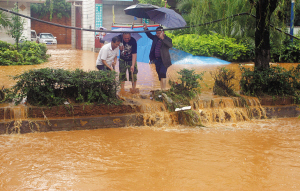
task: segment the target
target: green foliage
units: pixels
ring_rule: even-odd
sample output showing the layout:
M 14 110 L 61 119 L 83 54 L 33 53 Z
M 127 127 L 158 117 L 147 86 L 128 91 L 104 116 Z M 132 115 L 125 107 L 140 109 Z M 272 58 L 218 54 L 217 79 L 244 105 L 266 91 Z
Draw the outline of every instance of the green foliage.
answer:
M 171 89 L 169 90 L 173 92 L 176 94 L 180 94 L 188 97 L 188 99 L 194 98 L 197 93 L 201 94 L 201 85 L 199 84 L 200 80 L 203 80 L 202 76 L 204 75 L 204 72 L 199 74 L 197 74 L 192 70 L 187 69 L 183 69 L 178 72 L 181 76 L 179 79 L 181 81 L 180 85 L 179 83 L 170 81 Z
M 185 106 L 189 106 L 191 104 L 191 100 L 201 93 L 201 86 L 199 82 L 203 80 L 202 76 L 203 76 L 204 72 L 199 74 L 195 74 L 194 70 L 183 69 L 178 72 L 181 76 L 179 79 L 181 83 L 169 81 L 171 88 L 167 91 L 155 91 L 154 96 L 155 100 L 159 101 L 163 101 L 169 111 L 173 112 L 176 108 L 180 108 Z M 198 113 L 192 110 L 186 111 L 180 111 L 178 114 L 179 123 L 192 126 L 202 126 L 200 119 L 200 117 Z
M 11 46 L 13 45 L 9 43 L 4 41 L 0 41 L 0 50 L 3 51 L 10 48 L 10 46 Z
M 290 22 L 291 14 L 291 1 L 289 0 L 285 0 L 283 1 L 279 1 L 279 4 L 277 8 L 274 13 L 275 18 L 273 19 L 273 23 L 275 19 L 281 21 L 285 26 L 289 26 Z M 294 22 L 295 26 L 299 26 L 300 24 L 300 7 L 299 0 L 295 0 L 294 7 Z
M 2 52 L 1 50 L 0 55 L 0 65 L 19 65 L 25 63 L 23 62 L 24 60 L 23 55 L 16 50 L 10 50 L 8 49 Z
M 230 0 L 180 0 L 177 5 L 178 10 L 181 12 L 189 26 L 202 24 L 221 19 L 240 13 L 245 12 L 249 12 L 251 6 L 248 0 L 244 1 Z M 213 31 L 227 37 L 233 37 L 239 40 L 240 39 L 246 37 L 254 37 L 255 27 L 255 20 L 249 16 L 240 16 L 237 17 L 226 19 L 222 21 L 207 25 L 204 25 L 200 27 L 195 27 L 184 30 L 181 31 L 185 33 L 187 31 L 191 34 L 209 34 Z
M 160 7 L 164 7 L 166 2 L 168 1 L 164 0 L 138 0 L 139 3 L 144 4 L 150 4 L 155 5 Z M 167 3 L 166 6 L 168 9 L 170 7 Z
M 0 90 L 0 102 L 2 102 L 5 98 L 5 94 L 3 90 Z
M 270 69 L 260 70 L 254 68 L 254 71 L 247 68 L 241 67 L 242 75 L 240 82 L 241 88 L 241 93 L 247 95 L 256 96 L 269 95 L 274 96 L 276 95 L 281 96 L 290 95 L 295 96 L 299 98 L 300 96 L 300 64 L 295 68 L 287 70 L 279 66 L 268 68 Z
M 53 14 L 56 14 L 57 18 L 61 19 L 59 18 L 65 17 L 69 18 L 71 14 L 71 3 L 68 3 L 64 0 L 46 0 L 46 2 L 42 4 L 40 3 L 31 3 L 30 7 L 33 14 L 39 15 L 40 19 L 41 18 L 49 14 L 50 18 L 48 19 L 52 20 Z
M 210 73 L 212 77 L 215 81 L 213 89 L 213 91 L 215 95 L 226 96 L 237 96 L 233 89 L 234 84 L 232 84 L 232 80 L 235 80 L 235 71 L 228 69 L 227 69 L 224 67 L 220 67 L 214 72 L 210 72 Z
M 195 97 L 197 95 L 201 93 L 201 86 L 199 82 L 203 80 L 202 76 L 204 75 L 204 71 L 203 73 L 197 74 L 192 70 L 187 69 L 183 69 L 178 72 L 178 73 L 182 76 L 178 78 L 179 82 L 169 81 L 170 86 L 172 87 L 167 91 L 159 91 L 155 92 L 154 98 L 158 101 L 162 101 L 161 97 L 158 97 L 159 94 L 160 96 L 163 92 L 164 93 L 171 99 L 175 102 L 176 106 L 185 105 L 189 104 L 189 101 Z
M 46 54 L 47 50 L 46 45 L 44 44 L 38 44 L 34 42 L 29 41 L 25 41 L 21 44 L 19 46 L 19 51 L 17 51 L 17 45 L 12 45 L 8 43 L 1 41 L 0 42 L 0 65 L 7 65 L 5 66 L 14 65 L 30 65 L 39 64 L 45 62 L 49 57 L 50 56 Z
M 27 97 L 27 103 L 39 106 L 49 106 L 60 105 L 68 100 L 77 103 L 81 103 L 85 102 L 92 103 L 113 104 L 117 104 L 121 103 L 116 94 L 119 84 L 115 79 L 116 73 L 109 71 L 95 71 L 85 72 L 82 70 L 77 69 L 74 71 L 59 69 L 42 68 L 44 69 L 30 70 L 20 75 L 15 76 L 14 79 L 18 80 L 15 86 L 11 87 L 14 94 L 18 99 L 16 99 L 16 104 L 19 104 L 23 98 Z
M 194 55 L 205 56 L 211 56 L 218 57 L 225 60 L 230 61 L 250 61 L 254 59 L 255 55 L 255 46 L 249 38 L 244 38 L 238 44 L 234 38 L 230 38 L 222 37 L 220 34 L 204 35 L 199 36 L 194 34 L 179 35 L 173 34 L 175 33 L 166 32 L 167 36 L 173 39 L 173 46 L 178 49 L 185 51 Z M 296 40 L 295 38 L 293 42 L 285 35 L 283 41 L 279 43 L 277 42 L 271 41 L 271 47 L 270 56 L 272 62 L 277 62 L 300 63 L 300 54 L 298 54 L 300 50 L 300 41 Z M 277 33 L 276 37 L 281 38 L 282 33 Z
M 278 62 L 295 63 L 299 63 L 300 61 L 300 54 L 299 56 L 300 48 L 300 41 L 297 40 L 291 41 L 290 38 L 286 38 L 281 44 L 276 46 L 275 44 L 271 43 L 271 52 L 270 50 L 271 57 L 271 61 L 274 62 Z
M 11 90 L 12 89 L 4 88 L 4 86 L 2 90 L 0 90 L 0 103 L 10 103 L 14 101 L 12 100 L 16 98 L 15 96 Z
M 174 35 L 170 35 L 173 39 L 173 47 L 195 55 L 202 56 L 211 56 L 220 58 L 229 61 L 247 61 L 253 59 L 253 50 L 249 49 L 245 45 L 241 43 L 237 43 L 235 39 L 221 36 L 220 34 L 202 35 L 201 36 L 194 34 L 189 34 L 185 35 L 180 35 L 176 36 Z
M 181 125 L 182 124 L 192 126 L 198 126 L 203 127 L 202 123 L 201 122 L 200 116 L 199 116 L 198 112 L 197 112 L 193 110 L 188 110 L 184 111 L 180 111 L 178 114 L 178 119 Z
M 157 101 L 162 101 L 163 99 L 167 99 L 165 103 L 167 107 L 170 111 L 174 111 L 174 109 L 181 106 L 185 106 L 190 104 L 190 100 L 194 98 L 197 95 L 201 93 L 201 86 L 199 83 L 202 79 L 203 81 L 202 75 L 203 77 L 204 72 L 199 74 L 195 74 L 194 70 L 183 69 L 178 72 L 181 76 L 178 80 L 180 80 L 178 82 L 170 81 L 168 82 L 171 86 L 171 88 L 167 91 L 156 91 L 154 94 L 154 99 Z M 161 97 L 162 93 L 163 93 L 168 97 Z
M 9 17 L 8 18 L 7 14 L 2 11 L 0 11 L 0 29 L 3 28 L 5 28 L 11 25 L 11 23 Z
M 19 49 L 18 44 L 20 40 L 24 27 L 24 23 L 25 21 L 20 16 L 13 14 L 12 14 L 11 18 L 11 22 L 9 27 L 8 34 L 14 39 L 15 39 L 17 50 Z M 15 2 L 15 7 L 11 10 L 18 13 L 19 11 L 17 4 Z
M 225 19 L 224 20 L 199 27 L 194 27 L 186 29 L 173 31 L 173 34 L 177 35 L 186 34 L 210 34 L 211 32 L 215 32 L 227 37 L 235 38 L 237 42 L 245 45 L 248 49 L 246 54 L 246 58 L 241 60 L 242 61 L 249 59 L 253 59 L 255 55 L 254 56 L 255 25 L 255 18 L 248 16 L 240 16 L 226 19 L 225 18 L 239 13 L 248 12 L 251 14 L 256 15 L 255 3 L 258 3 L 258 0 L 249 1 L 251 0 L 240 1 L 232 0 L 179 0 L 177 4 L 177 8 L 190 26 L 202 24 L 221 19 Z M 270 31 L 271 51 L 272 55 L 271 60 L 281 62 L 290 60 L 290 62 L 299 62 L 299 61 L 296 55 L 298 51 L 298 47 L 289 45 L 286 48 L 284 42 L 286 38 L 285 34 L 279 32 L 272 27 L 271 26 Z M 290 15 L 291 1 L 283 0 L 285 1 L 279 1 L 275 10 L 271 17 L 271 23 L 276 27 L 281 29 L 287 33 L 286 27 L 290 22 Z M 297 0 L 295 4 L 295 24 L 300 24 L 300 7 L 299 0 Z M 264 9 L 268 10 L 268 7 L 261 7 Z M 272 3 L 275 1 L 268 1 Z M 269 22 L 265 23 L 269 25 Z

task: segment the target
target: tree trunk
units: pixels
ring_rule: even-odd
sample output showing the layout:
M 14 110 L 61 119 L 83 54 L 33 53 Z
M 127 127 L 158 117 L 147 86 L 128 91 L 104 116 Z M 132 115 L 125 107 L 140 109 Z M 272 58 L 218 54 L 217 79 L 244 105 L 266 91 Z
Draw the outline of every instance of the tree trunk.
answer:
M 256 21 L 255 42 L 255 67 L 260 70 L 263 70 L 269 68 L 270 56 L 270 19 L 272 14 L 276 8 L 277 6 L 278 0 L 260 0 L 255 3 L 256 9 Z

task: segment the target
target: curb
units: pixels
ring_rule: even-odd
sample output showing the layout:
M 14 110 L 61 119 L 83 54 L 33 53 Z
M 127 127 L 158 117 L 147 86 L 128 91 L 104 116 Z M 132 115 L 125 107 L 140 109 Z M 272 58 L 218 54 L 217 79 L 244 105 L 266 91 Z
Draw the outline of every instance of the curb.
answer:
M 112 116 L 109 115 L 97 117 L 81 117 L 71 118 L 57 119 L 41 120 L 43 119 L 33 120 L 28 119 L 26 120 L 8 120 L 0 123 L 0 134 L 4 134 L 21 133 L 19 134 L 38 132 L 63 131 L 84 130 L 107 128 L 115 128 L 131 126 L 144 126 L 143 118 L 143 114 L 120 114 Z M 289 106 L 263 106 L 266 112 L 267 119 L 274 118 L 283 118 L 296 117 L 300 116 L 300 108 L 294 104 Z
M 283 118 L 296 117 L 300 116 L 300 107 L 295 105 L 292 105 L 288 106 L 263 106 L 266 112 L 266 116 L 269 118 Z
M 143 118 L 141 115 L 133 114 L 126 114 L 128 115 L 112 116 L 90 117 L 70 118 L 60 119 L 38 120 L 20 120 L 4 122 L 0 122 L 0 134 L 5 134 L 18 133 L 22 134 L 27 133 L 40 132 L 61 131 L 84 130 L 106 128 L 116 128 L 130 126 L 139 126 L 143 125 Z

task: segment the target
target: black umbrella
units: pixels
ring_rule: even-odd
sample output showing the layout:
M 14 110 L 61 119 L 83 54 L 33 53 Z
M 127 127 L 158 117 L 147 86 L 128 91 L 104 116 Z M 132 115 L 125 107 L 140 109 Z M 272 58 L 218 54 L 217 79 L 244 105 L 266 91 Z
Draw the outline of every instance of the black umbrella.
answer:
M 145 13 L 148 11 L 149 11 L 160 8 L 160 7 L 154 5 L 148 4 L 135 4 L 137 5 L 132 5 L 124 9 L 125 13 L 125 14 L 134 16 L 139 18 L 143 18 L 150 19 L 148 14 Z
M 148 11 L 147 14 L 149 15 L 150 19 L 151 20 L 155 22 L 163 25 L 170 28 L 180 27 L 184 27 L 186 24 L 186 22 L 181 15 L 175 12 L 174 10 L 163 7 L 150 11 Z

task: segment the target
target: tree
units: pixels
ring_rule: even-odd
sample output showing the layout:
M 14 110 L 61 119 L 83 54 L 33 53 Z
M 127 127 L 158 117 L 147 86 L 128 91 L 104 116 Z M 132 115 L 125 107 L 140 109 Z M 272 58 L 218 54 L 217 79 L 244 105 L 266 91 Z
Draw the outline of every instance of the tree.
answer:
M 19 41 L 21 37 L 24 27 L 24 21 L 20 16 L 13 14 L 12 13 L 11 19 L 11 23 L 9 27 L 8 34 L 12 36 L 15 40 L 17 48 L 17 50 L 19 49 L 18 46 Z M 11 10 L 18 13 L 19 12 L 17 3 L 16 5 L 15 3 L 15 7 Z
M 161 7 L 165 7 L 165 3 L 167 8 L 171 7 L 167 4 L 166 5 L 167 0 L 137 0 L 140 2 L 138 3 L 145 4 L 150 4 L 155 5 Z
M 285 36 L 277 31 L 270 27 L 271 15 L 272 17 L 272 23 L 279 28 L 286 29 L 287 10 L 289 10 L 288 2 L 291 0 L 251 0 L 247 1 L 237 0 L 180 0 L 177 5 L 177 7 L 184 17 L 189 25 L 197 25 L 224 18 L 240 13 L 247 12 L 256 15 L 256 19 L 250 16 L 241 16 L 227 19 L 211 24 L 198 27 L 190 28 L 188 32 L 198 34 L 210 34 L 211 32 L 215 32 L 221 34 L 225 37 L 229 37 L 236 38 L 238 42 L 245 42 L 250 45 L 255 46 L 255 66 L 259 69 L 269 68 L 270 56 L 270 41 L 271 39 L 273 44 L 281 45 Z M 272 15 L 275 10 L 276 14 Z
M 69 18 L 71 14 L 71 3 L 68 3 L 64 0 L 46 0 L 45 3 L 41 4 L 42 3 L 32 3 L 30 6 L 32 15 L 33 14 L 39 15 L 39 18 L 43 18 L 45 16 L 49 14 L 49 18 L 51 21 L 54 13 L 58 18 L 66 17 Z
M 255 41 L 255 67 L 260 70 L 263 70 L 269 68 L 270 56 L 270 21 L 272 13 L 273 13 L 278 5 L 278 0 L 261 0 L 253 1 L 255 0 L 250 0 L 250 3 L 255 6 L 256 12 L 256 20 Z
M 240 13 L 249 11 L 251 5 L 250 5 L 249 1 L 233 0 L 180 0 L 177 4 L 177 8 L 182 15 L 186 21 L 190 26 L 195 25 L 195 26 L 214 21 L 221 19 L 225 19 L 223 20 L 212 24 L 204 25 L 197 27 L 193 27 L 185 30 L 190 33 L 201 34 L 201 35 L 205 34 L 218 33 L 226 37 L 236 38 L 240 43 L 240 40 L 246 38 L 251 40 L 251 45 L 252 43 L 254 47 L 254 29 L 255 21 L 252 17 L 242 16 L 226 19 L 224 18 Z
M 8 27 L 10 25 L 10 21 L 8 15 L 7 17 L 7 13 L 6 15 L 3 11 L 0 11 L 0 29 L 3 27 L 4 28 Z

